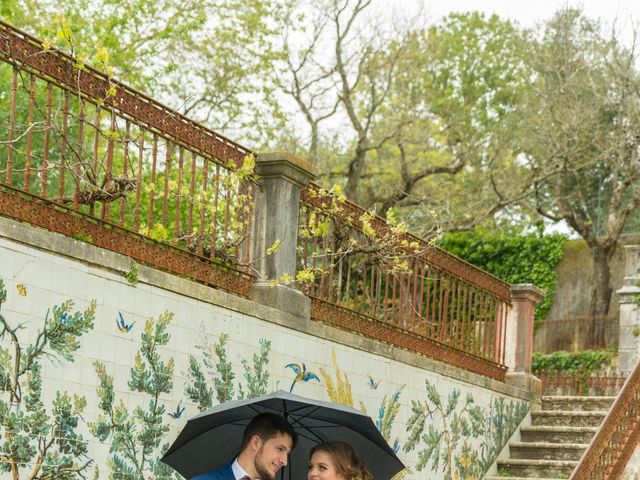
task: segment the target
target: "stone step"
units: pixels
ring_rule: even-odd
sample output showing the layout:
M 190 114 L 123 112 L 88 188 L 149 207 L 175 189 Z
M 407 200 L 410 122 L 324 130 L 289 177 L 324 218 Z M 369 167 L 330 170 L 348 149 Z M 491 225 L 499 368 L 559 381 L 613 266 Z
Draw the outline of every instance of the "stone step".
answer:
M 538 442 L 561 443 L 569 443 L 588 444 L 597 431 L 599 427 L 582 427 L 560 426 L 529 426 L 520 428 L 521 442 Z
M 577 461 L 541 460 L 517 459 L 509 459 L 507 460 L 498 462 L 498 472 L 503 472 L 514 477 L 533 478 L 541 478 L 564 479 L 568 478 L 578 463 Z
M 606 415 L 607 411 L 584 411 L 580 412 L 568 411 L 546 411 L 536 411 L 531 413 L 532 425 L 537 426 L 583 426 L 596 427 L 601 424 Z
M 589 444 L 550 443 L 544 442 L 513 442 L 509 444 L 511 459 L 529 459 L 552 460 L 579 460 Z
M 542 396 L 542 410 L 579 411 L 608 411 L 616 397 L 611 396 L 589 397 L 573 396 Z

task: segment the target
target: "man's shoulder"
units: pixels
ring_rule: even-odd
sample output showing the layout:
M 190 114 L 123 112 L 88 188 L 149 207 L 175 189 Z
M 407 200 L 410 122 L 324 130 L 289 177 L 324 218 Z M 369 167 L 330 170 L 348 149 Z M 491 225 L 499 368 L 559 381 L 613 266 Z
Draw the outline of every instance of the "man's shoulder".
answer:
M 217 470 L 211 471 L 197 476 L 192 478 L 192 480 L 235 480 L 234 474 L 230 464 Z

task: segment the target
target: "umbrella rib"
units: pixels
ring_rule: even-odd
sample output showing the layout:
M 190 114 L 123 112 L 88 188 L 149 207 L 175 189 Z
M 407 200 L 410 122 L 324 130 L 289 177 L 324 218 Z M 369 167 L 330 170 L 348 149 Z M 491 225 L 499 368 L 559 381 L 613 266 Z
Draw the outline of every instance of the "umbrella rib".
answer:
M 305 438 L 312 439 L 314 439 L 319 442 L 323 442 L 323 439 L 298 420 L 294 421 L 294 426 L 299 424 L 299 428 L 302 429 L 307 432 L 311 435 L 311 437 L 305 436 Z

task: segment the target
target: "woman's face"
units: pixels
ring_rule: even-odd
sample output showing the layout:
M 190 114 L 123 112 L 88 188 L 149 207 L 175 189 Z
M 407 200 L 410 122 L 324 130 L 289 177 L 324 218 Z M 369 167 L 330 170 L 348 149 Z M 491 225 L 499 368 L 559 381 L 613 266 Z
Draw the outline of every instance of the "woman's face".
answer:
M 323 451 L 316 451 L 312 456 L 310 460 L 307 480 L 345 480 L 343 476 L 337 473 L 335 463 L 330 455 Z

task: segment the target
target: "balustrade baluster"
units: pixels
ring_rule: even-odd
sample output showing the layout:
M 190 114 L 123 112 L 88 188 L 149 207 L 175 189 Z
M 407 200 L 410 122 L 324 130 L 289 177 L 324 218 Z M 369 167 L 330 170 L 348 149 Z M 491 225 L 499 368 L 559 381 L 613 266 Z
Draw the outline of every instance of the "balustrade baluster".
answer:
M 53 97 L 53 87 L 51 83 L 47 83 L 47 94 L 46 103 L 45 124 L 44 141 L 43 150 L 43 161 L 41 177 L 40 196 L 47 198 L 48 163 L 49 163 L 50 136 L 51 132 L 51 117 Z

